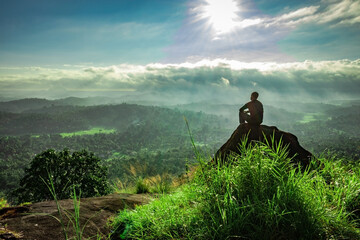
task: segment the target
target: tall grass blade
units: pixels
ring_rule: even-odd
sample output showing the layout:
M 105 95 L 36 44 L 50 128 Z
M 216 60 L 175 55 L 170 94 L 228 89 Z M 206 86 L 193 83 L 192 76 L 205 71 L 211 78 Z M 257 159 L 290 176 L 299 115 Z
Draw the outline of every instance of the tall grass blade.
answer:
M 49 190 L 55 201 L 58 213 L 60 217 L 60 222 L 62 230 L 63 233 L 66 240 L 68 239 L 67 232 L 64 223 L 64 221 L 62 213 L 59 202 L 58 201 L 55 188 L 53 181 L 52 175 L 48 172 L 48 178 L 50 183 L 47 183 L 40 175 L 41 180 L 42 180 Z

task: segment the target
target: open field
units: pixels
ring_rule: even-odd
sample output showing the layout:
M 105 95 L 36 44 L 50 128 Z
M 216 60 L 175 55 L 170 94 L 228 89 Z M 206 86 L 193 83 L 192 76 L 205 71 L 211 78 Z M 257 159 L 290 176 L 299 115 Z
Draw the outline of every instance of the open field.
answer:
M 303 116 L 302 120 L 298 121 L 300 123 L 307 123 L 318 120 L 325 120 L 326 118 L 325 114 L 321 113 L 307 113 Z
M 107 129 L 100 127 L 95 127 L 88 130 L 85 130 L 68 133 L 62 133 L 60 134 L 62 137 L 66 137 L 79 136 L 86 135 L 103 134 L 107 134 L 114 133 L 117 131 L 114 129 Z

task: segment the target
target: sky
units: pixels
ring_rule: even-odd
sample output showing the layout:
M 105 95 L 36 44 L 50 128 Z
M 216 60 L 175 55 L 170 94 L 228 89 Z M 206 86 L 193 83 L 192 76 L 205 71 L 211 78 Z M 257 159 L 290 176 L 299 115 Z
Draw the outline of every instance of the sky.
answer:
M 117 97 L 125 99 L 140 99 L 146 101 L 162 101 L 169 104 L 208 101 L 231 103 L 248 99 L 252 91 L 258 91 L 263 101 L 285 100 L 304 101 L 326 101 L 340 99 L 359 99 L 360 88 L 360 1 L 356 0 L 194 0 L 186 1 L 146 0 L 0 0 L 0 100 L 31 97 L 56 99 L 72 96 L 82 97 L 95 96 Z

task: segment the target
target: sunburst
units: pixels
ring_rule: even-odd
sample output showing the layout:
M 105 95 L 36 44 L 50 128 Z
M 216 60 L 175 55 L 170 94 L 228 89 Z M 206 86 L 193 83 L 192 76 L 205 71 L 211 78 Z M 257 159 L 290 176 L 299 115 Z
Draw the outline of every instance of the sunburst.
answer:
M 239 18 L 238 14 L 239 10 L 239 7 L 236 1 L 232 0 L 204 0 L 203 4 L 198 8 L 199 12 L 199 17 L 203 19 L 207 19 L 208 22 L 212 27 L 215 30 L 216 34 L 220 34 L 227 33 L 234 29 L 236 26 Z

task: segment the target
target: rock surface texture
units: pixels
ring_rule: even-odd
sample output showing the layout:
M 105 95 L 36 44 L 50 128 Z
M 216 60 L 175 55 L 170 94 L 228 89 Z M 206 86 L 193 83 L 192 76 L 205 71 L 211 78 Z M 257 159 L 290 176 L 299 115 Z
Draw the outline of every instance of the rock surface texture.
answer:
M 50 240 L 63 240 L 64 238 L 60 223 L 52 216 L 59 218 L 55 201 L 46 201 L 18 207 L 11 207 L 0 209 L 0 239 L 7 239 Z M 80 221 L 81 227 L 85 226 L 83 235 L 83 239 L 96 239 L 96 235 L 103 236 L 107 236 L 111 230 L 106 227 L 109 217 L 113 216 L 120 210 L 127 208 L 133 208 L 137 205 L 147 204 L 152 199 L 148 195 L 140 194 L 123 194 L 112 194 L 107 196 L 81 199 L 80 206 Z M 74 204 L 72 199 L 58 201 L 62 209 L 74 214 Z M 71 222 L 68 229 L 68 237 L 70 238 L 74 236 Z M 67 226 L 68 220 L 65 216 L 65 226 Z
M 302 147 L 300 145 L 296 136 L 290 133 L 279 130 L 277 127 L 273 126 L 259 125 L 261 126 L 252 126 L 246 123 L 244 124 L 240 124 L 225 144 L 217 151 L 215 155 L 215 159 L 220 159 L 226 160 L 226 157 L 233 152 L 236 153 L 241 154 L 238 147 L 242 142 L 247 135 L 247 139 L 248 137 L 247 145 L 252 142 L 255 141 L 266 143 L 266 139 L 271 146 L 272 142 L 272 137 L 276 145 L 281 139 L 283 146 L 287 146 L 289 154 L 289 157 L 293 157 L 293 161 L 300 164 L 301 166 L 306 167 L 310 162 L 312 155 L 311 153 Z

